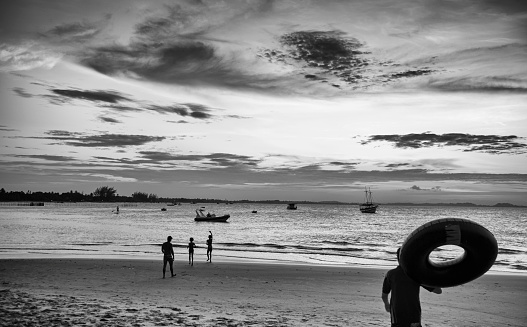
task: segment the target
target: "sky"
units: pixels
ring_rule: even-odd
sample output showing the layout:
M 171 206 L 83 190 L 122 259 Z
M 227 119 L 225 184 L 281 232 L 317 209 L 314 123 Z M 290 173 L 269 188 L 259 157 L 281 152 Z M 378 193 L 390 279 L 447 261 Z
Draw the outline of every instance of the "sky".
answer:
M 7 191 L 90 192 L 101 186 L 113 186 L 121 196 L 143 191 L 163 197 L 206 198 L 239 200 L 338 201 L 357 203 L 364 200 L 364 188 L 371 188 L 375 202 L 452 203 L 468 202 L 489 205 L 504 202 L 527 206 L 527 2 L 519 0 L 464 0 L 448 1 L 384 0 L 316 1 L 212 0 L 150 1 L 6 0 L 0 2 L 0 186 Z

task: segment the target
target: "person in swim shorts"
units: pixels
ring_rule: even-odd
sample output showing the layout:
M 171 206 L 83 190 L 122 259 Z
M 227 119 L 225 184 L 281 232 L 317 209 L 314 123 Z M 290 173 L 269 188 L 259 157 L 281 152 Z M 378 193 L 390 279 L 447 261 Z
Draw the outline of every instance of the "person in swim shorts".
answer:
M 165 276 L 166 266 L 168 262 L 170 264 L 170 268 L 171 276 L 172 277 L 176 276 L 173 271 L 173 267 L 174 255 L 173 247 L 171 243 L 172 238 L 173 237 L 169 236 L 167 238 L 167 242 L 163 243 L 161 249 L 164 255 L 163 264 L 163 278 L 165 278 Z
M 421 286 L 431 292 L 438 294 L 442 294 L 442 289 L 423 286 L 408 277 L 399 264 L 396 268 L 388 271 L 384 279 L 382 289 L 382 299 L 384 303 L 386 311 L 391 314 L 391 327 L 421 327 L 421 312 L 420 299 L 419 295 Z M 399 262 L 400 247 L 397 251 L 397 258 Z M 390 292 L 391 294 L 390 300 L 387 299 Z
M 194 249 L 196 246 L 194 242 L 194 240 L 191 236 L 190 241 L 187 247 L 189 251 L 189 265 L 192 265 L 193 267 L 193 261 Z
M 212 256 L 212 240 L 213 238 L 212 233 L 213 232 L 209 231 L 210 235 L 209 234 L 208 238 L 206 242 L 207 246 L 207 262 L 211 262 Z

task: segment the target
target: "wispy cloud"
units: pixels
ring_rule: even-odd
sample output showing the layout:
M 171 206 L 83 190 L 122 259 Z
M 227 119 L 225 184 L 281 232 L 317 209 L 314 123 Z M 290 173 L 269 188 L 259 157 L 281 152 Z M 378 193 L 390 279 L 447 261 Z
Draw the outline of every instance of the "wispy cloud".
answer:
M 200 120 L 206 120 L 214 118 L 213 111 L 218 110 L 198 103 L 182 102 L 184 103 L 176 103 L 169 105 L 161 105 L 153 104 L 149 101 L 137 100 L 128 95 L 112 90 L 84 90 L 72 88 L 63 89 L 51 88 L 51 94 L 37 95 L 45 98 L 53 104 L 58 105 L 68 104 L 74 100 L 85 101 L 102 108 L 120 112 L 132 111 L 130 112 L 149 111 L 156 112 L 162 114 L 175 114 L 184 117 L 188 117 Z M 22 88 L 18 87 L 13 89 L 14 93 L 21 97 L 28 98 L 37 96 L 28 92 Z M 105 117 L 100 120 L 114 123 L 119 122 L 112 118 Z
M 164 140 L 166 137 L 158 136 L 137 135 L 117 134 L 110 134 L 88 135 L 80 133 L 60 130 L 53 130 L 46 133 L 49 136 L 37 137 L 33 137 L 31 138 L 45 139 L 71 146 L 78 147 L 122 147 L 143 145 L 152 142 L 158 142 Z
M 523 138 L 513 135 L 506 136 L 492 135 L 476 135 L 460 133 L 434 134 L 429 132 L 418 134 L 406 134 L 400 135 L 396 134 L 388 135 L 373 135 L 361 143 L 364 145 L 374 142 L 384 141 L 391 143 L 398 148 L 412 148 L 414 149 L 432 147 L 442 147 L 446 146 L 455 147 L 460 147 L 466 152 L 482 152 L 496 154 L 522 154 L 527 152 L 527 143 L 518 142 Z
M 54 51 L 37 43 L 32 41 L 15 44 L 8 44 L 6 43 L 0 44 L 0 72 L 2 71 L 7 72 L 29 70 L 37 68 L 45 68 L 49 69 L 55 66 L 61 59 L 63 55 L 62 53 Z
M 97 21 L 91 22 L 86 21 L 80 22 L 62 23 L 41 34 L 43 36 L 47 38 L 62 42 L 84 42 L 97 36 L 108 24 L 112 16 L 111 14 L 107 14 L 105 17 Z
M 131 101 L 130 99 L 122 95 L 118 92 L 114 91 L 110 91 L 96 90 L 91 91 L 72 89 L 52 89 L 51 91 L 55 94 L 59 95 L 65 98 L 77 99 L 98 102 L 104 102 L 113 104 L 122 101 Z
M 42 160 L 58 162 L 68 162 L 76 160 L 74 157 L 68 156 L 48 155 L 15 155 L 15 157 L 20 158 L 43 159 Z

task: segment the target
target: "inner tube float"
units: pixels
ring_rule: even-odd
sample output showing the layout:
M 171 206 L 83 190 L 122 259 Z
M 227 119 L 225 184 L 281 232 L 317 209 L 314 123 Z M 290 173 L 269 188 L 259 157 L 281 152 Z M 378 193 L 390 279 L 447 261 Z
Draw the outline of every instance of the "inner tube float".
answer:
M 498 251 L 497 241 L 491 232 L 482 226 L 470 220 L 454 218 L 444 218 L 428 222 L 415 230 L 405 240 L 400 251 L 399 264 L 409 277 L 424 286 L 433 287 L 451 287 L 461 285 L 471 281 L 483 275 L 494 264 Z M 464 251 L 463 255 L 455 259 L 438 263 L 431 260 L 429 255 L 437 248 L 445 245 L 453 245 L 461 247 Z

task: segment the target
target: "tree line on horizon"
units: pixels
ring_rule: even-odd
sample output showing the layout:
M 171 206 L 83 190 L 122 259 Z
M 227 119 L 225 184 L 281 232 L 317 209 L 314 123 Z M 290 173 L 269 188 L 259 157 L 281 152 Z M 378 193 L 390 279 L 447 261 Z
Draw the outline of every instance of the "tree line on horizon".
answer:
M 4 188 L 0 188 L 0 201 L 6 202 L 15 201 L 40 202 L 152 202 L 169 201 L 174 199 L 158 197 L 155 193 L 135 192 L 130 196 L 117 195 L 117 191 L 114 187 L 106 186 L 97 187 L 94 192 L 87 194 L 83 192 L 73 191 L 61 193 L 55 192 L 29 191 L 25 192 L 21 191 L 11 191 L 7 192 Z
M 114 187 L 102 186 L 97 188 L 93 193 L 85 194 L 84 192 L 72 191 L 62 193 L 54 192 L 30 191 L 25 192 L 21 191 L 11 191 L 7 192 L 4 188 L 0 188 L 0 202 L 73 202 L 129 202 L 146 203 L 144 202 L 157 203 L 163 202 L 168 203 L 217 203 L 250 202 L 283 203 L 288 203 L 289 201 L 274 200 L 266 201 L 251 201 L 247 200 L 233 201 L 213 199 L 195 198 L 176 198 L 160 197 L 154 193 L 135 192 L 130 196 L 117 195 L 117 191 Z M 310 203 L 301 201 L 299 203 Z
M 133 202 L 143 202 L 158 203 L 162 202 L 169 203 L 261 203 L 276 204 L 289 203 L 293 202 L 299 204 L 324 204 L 355 205 L 359 203 L 347 203 L 336 201 L 321 201 L 317 202 L 311 201 L 268 200 L 253 201 L 247 200 L 241 200 L 233 201 L 203 198 L 176 198 L 160 197 L 153 193 L 135 192 L 130 196 L 119 195 L 114 187 L 102 186 L 97 188 L 94 192 L 87 194 L 83 192 L 73 191 L 61 193 L 56 192 L 26 191 L 7 191 L 3 188 L 0 189 L 0 202 Z M 383 205 L 431 206 L 462 206 L 507 207 L 526 207 L 521 205 L 516 205 L 508 203 L 498 203 L 494 205 L 478 205 L 471 203 L 384 203 Z

